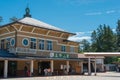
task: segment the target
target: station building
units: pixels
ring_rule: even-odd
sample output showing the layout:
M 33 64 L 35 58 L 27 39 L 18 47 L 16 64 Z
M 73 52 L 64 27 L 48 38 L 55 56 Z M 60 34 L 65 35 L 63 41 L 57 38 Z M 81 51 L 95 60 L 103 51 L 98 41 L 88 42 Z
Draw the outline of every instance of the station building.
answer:
M 48 24 L 36 19 L 32 18 L 31 14 L 30 16 L 30 11 L 28 7 L 27 7 L 25 11 L 26 11 L 24 18 L 18 20 L 14 22 L 4 25 L 0 27 L 0 77 L 5 77 L 3 78 L 10 77 L 23 76 L 27 76 L 27 72 L 25 71 L 29 71 L 30 76 L 40 76 L 45 74 L 44 70 L 47 68 L 48 69 L 50 69 L 50 71 L 52 74 L 53 75 L 62 75 L 66 74 L 64 72 L 65 69 L 70 75 L 70 73 L 81 74 L 83 71 L 83 63 L 85 59 L 82 59 L 84 58 L 78 56 L 78 52 L 79 44 L 78 42 L 69 41 L 68 38 L 71 36 L 76 35 L 73 33 L 71 33 L 59 28 Z

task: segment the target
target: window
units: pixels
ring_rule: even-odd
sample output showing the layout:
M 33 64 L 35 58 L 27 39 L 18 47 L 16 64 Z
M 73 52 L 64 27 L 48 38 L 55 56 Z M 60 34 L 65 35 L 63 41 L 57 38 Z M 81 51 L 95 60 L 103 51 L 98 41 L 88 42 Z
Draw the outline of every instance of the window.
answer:
M 39 40 L 39 48 L 40 50 L 44 50 L 44 40 Z
M 29 40 L 26 38 L 25 37 L 22 41 L 22 45 L 24 46 L 28 46 L 29 44 Z
M 36 39 L 32 38 L 31 37 L 30 46 L 31 49 L 36 49 Z
M 6 38 L 6 49 L 9 49 L 10 47 L 10 39 L 12 38 Z
M 70 52 L 74 52 L 74 47 L 70 47 Z
M 10 45 L 13 46 L 15 45 L 15 38 L 11 38 L 10 41 Z
M 61 51 L 65 52 L 66 50 L 66 46 L 61 46 Z
M 53 47 L 52 42 L 53 41 L 47 41 L 47 50 L 52 50 Z
M 5 39 L 2 39 L 1 42 L 1 49 L 5 49 L 4 43 L 5 45 Z

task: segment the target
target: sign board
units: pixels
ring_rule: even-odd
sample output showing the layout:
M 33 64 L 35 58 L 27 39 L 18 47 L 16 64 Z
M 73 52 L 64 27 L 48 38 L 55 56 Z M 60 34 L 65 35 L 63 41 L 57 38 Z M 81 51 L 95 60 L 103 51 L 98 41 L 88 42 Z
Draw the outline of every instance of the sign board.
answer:
M 69 58 L 69 54 L 65 53 L 50 53 L 50 57 L 55 58 L 61 58 L 68 59 Z

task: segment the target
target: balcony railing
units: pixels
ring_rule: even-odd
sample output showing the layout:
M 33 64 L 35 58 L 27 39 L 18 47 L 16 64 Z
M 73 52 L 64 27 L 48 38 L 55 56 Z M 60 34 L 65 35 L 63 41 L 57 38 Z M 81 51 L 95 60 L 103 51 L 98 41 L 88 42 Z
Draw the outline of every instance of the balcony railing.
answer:
M 25 48 L 18 47 L 16 48 L 10 48 L 9 51 L 11 53 L 25 53 L 32 54 L 36 54 L 36 50 L 35 49 Z

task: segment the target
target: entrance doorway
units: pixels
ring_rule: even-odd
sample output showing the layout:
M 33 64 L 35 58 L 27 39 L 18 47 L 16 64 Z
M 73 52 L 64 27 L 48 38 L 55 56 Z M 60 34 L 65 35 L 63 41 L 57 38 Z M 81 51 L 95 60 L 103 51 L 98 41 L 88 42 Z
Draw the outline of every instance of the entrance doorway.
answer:
M 8 64 L 8 75 L 9 77 L 13 77 L 16 76 L 17 68 L 17 61 L 9 61 Z
M 4 71 L 4 61 L 0 61 L 0 77 L 3 77 Z
M 50 68 L 50 62 L 49 61 L 45 61 L 43 62 L 38 62 L 38 75 L 44 75 L 45 73 L 44 74 L 44 69 L 48 68 L 46 69 Z
M 88 72 L 88 63 L 83 63 L 83 72 Z M 93 63 L 89 64 L 91 65 L 91 72 L 94 72 L 94 68 Z

